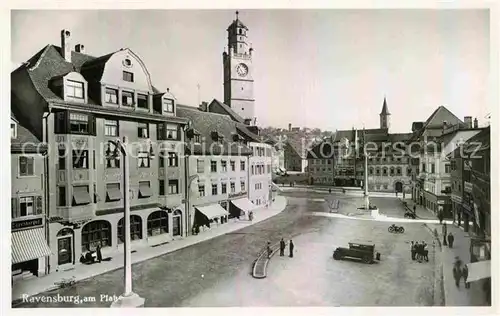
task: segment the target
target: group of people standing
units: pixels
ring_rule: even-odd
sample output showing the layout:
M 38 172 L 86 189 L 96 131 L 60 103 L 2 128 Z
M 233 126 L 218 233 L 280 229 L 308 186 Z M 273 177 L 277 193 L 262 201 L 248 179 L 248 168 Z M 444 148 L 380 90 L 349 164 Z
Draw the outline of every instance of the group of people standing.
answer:
M 281 238 L 280 243 L 280 256 L 284 256 L 285 251 L 286 247 L 286 244 L 283 238 Z M 289 257 L 292 258 L 293 258 L 294 246 L 294 244 L 292 240 L 290 238 L 289 245 Z M 272 251 L 270 242 L 267 243 L 267 248 L 268 258 L 270 258 Z
M 453 274 L 455 281 L 456 286 L 460 288 L 460 281 L 463 277 L 465 285 L 465 288 L 470 288 L 470 283 L 467 282 L 468 274 L 469 273 L 468 268 L 466 264 L 463 264 L 462 260 L 457 256 L 455 259 L 453 270 Z
M 413 260 L 417 260 L 420 264 L 424 259 L 427 263 L 429 261 L 428 256 L 427 244 L 423 240 L 420 244 L 417 240 L 417 242 L 411 241 L 411 259 Z

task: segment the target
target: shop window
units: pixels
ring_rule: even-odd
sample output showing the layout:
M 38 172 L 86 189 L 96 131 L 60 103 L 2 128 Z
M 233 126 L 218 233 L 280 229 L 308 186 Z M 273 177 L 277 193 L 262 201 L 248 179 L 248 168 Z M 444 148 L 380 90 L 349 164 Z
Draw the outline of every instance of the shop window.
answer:
M 182 216 L 182 212 L 179 210 L 175 210 L 173 213 L 173 230 L 172 232 L 173 236 L 180 236 L 181 234 L 182 229 L 181 224 L 182 226 L 182 219 L 181 221 Z
M 168 213 L 164 211 L 155 211 L 148 216 L 147 223 L 147 229 L 148 237 L 150 237 L 168 233 Z
M 82 252 L 86 252 L 92 249 L 94 249 L 99 245 L 102 247 L 107 247 L 112 245 L 111 240 L 111 226 L 109 222 L 104 220 L 100 220 L 87 223 L 82 229 Z
M 132 241 L 142 239 L 142 220 L 140 216 L 136 215 L 131 215 L 130 218 L 130 237 Z M 118 244 L 123 243 L 124 241 L 124 218 L 121 218 L 118 223 Z

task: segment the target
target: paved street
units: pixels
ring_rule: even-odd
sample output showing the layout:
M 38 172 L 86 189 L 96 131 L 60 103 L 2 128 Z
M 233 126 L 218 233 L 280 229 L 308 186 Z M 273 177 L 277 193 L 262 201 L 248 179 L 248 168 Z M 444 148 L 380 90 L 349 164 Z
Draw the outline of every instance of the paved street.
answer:
M 389 223 L 313 216 L 312 212 L 323 212 L 328 210 L 320 199 L 324 194 L 305 196 L 294 193 L 286 193 L 289 198 L 289 207 L 279 215 L 257 224 L 133 266 L 134 291 L 146 299 L 146 307 L 233 306 L 355 306 L 389 305 L 406 306 L 433 305 L 434 259 L 431 236 L 420 223 L 405 223 L 406 234 L 397 235 L 386 232 Z M 97 297 L 96 302 L 82 303 L 78 307 L 94 306 L 107 307 L 111 303 L 100 301 L 97 294 L 120 295 L 123 289 L 123 270 L 118 270 L 79 283 L 73 287 L 43 294 L 48 295 L 78 295 L 82 297 Z M 259 280 L 250 276 L 251 264 L 267 241 L 276 242 L 282 237 L 288 238 L 293 237 L 297 252 L 294 258 L 274 256 L 268 266 L 268 278 Z M 363 239 L 375 242 L 382 257 L 380 262 L 370 265 L 349 261 L 333 261 L 332 252 L 336 246 L 346 246 L 350 239 Z M 408 244 L 409 240 L 425 240 L 430 246 L 430 263 L 412 262 Z M 400 202 L 394 198 L 373 198 L 372 203 L 378 206 L 387 216 L 402 217 Z M 360 198 L 339 195 L 343 213 L 352 213 L 362 202 Z M 31 303 L 21 307 L 64 307 L 75 306 L 74 303 Z

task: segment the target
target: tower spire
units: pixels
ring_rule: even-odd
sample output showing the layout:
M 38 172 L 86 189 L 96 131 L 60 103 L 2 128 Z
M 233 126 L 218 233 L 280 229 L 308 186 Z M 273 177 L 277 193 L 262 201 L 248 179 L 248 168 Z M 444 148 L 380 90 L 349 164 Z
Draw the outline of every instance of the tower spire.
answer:
M 382 110 L 380 114 L 385 115 L 390 115 L 389 111 L 388 110 L 386 99 L 385 95 L 384 97 L 383 106 Z
M 236 11 L 236 20 L 238 20 L 239 11 Z

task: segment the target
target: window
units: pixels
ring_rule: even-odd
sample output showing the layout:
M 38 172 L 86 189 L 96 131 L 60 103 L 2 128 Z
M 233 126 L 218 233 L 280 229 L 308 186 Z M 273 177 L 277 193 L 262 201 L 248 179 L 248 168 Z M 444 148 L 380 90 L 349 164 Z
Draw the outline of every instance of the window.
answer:
M 173 113 L 174 111 L 174 107 L 173 100 L 169 99 L 163 99 L 163 110 L 164 112 Z
M 10 125 L 11 129 L 11 138 L 17 138 L 17 127 L 15 123 L 11 123 Z
M 432 174 L 435 173 L 435 165 L 434 164 L 430 164 L 431 172 Z
M 148 102 L 148 96 L 143 94 L 138 94 L 137 99 L 137 107 L 140 108 L 145 109 L 149 109 Z
M 217 184 L 212 184 L 212 195 L 218 195 L 218 188 Z
M 378 167 L 376 170 L 376 175 L 379 176 L 380 174 L 380 170 Z
M 58 169 L 61 170 L 65 170 L 66 168 L 66 150 L 64 149 L 59 149 L 58 152 Z
M 383 176 L 386 176 L 387 174 L 387 168 L 384 167 L 382 170 L 383 174 Z
M 240 183 L 241 187 L 241 191 L 245 191 L 246 187 L 245 189 L 245 181 L 241 181 Z
M 116 89 L 106 88 L 105 93 L 105 102 L 108 103 L 114 104 L 118 104 L 118 90 Z
M 149 128 L 147 123 L 138 123 L 138 137 L 141 138 L 149 138 Z
M 142 199 L 151 197 L 152 195 L 150 183 L 149 181 L 140 181 L 139 184 L 139 199 Z
M 72 153 L 73 169 L 88 169 L 88 150 L 73 150 Z
M 222 172 L 227 172 L 227 161 L 221 161 L 221 166 Z
M 254 174 L 255 168 L 252 164 L 251 169 L 251 174 L 254 175 L 255 173 Z
M 35 214 L 34 197 L 22 197 L 18 200 L 20 200 L 20 216 L 28 216 L 33 215 Z
M 134 95 L 132 92 L 126 91 L 122 91 L 122 106 L 129 106 L 129 107 L 133 106 L 134 102 Z
M 221 186 L 221 194 L 226 194 L 227 192 L 227 185 L 226 183 L 222 183 Z
M 70 113 L 70 131 L 73 133 L 89 133 L 89 116 L 84 114 Z
M 123 72 L 123 80 L 129 82 L 134 82 L 134 74 L 130 72 L 124 71 Z
M 235 191 L 235 184 L 236 183 L 232 182 L 230 184 L 230 193 L 235 193 L 236 189 Z
M 142 239 L 142 220 L 140 216 L 136 215 L 131 215 L 130 218 L 130 238 L 133 242 L 133 240 L 138 240 Z M 118 233 L 117 235 L 119 244 L 124 242 L 124 218 L 123 218 L 119 220 L 118 225 Z
M 72 206 L 86 205 L 91 203 L 92 201 L 89 193 L 89 189 L 88 185 L 84 185 L 80 186 L 73 186 L 73 195 Z
M 83 84 L 84 83 L 70 80 L 67 80 L 66 85 L 66 96 L 74 98 L 84 99 L 84 91 Z
M 179 181 L 177 180 L 169 180 L 169 194 L 178 194 L 179 192 Z
M 95 248 L 98 244 L 103 247 L 111 246 L 111 226 L 109 222 L 102 220 L 93 221 L 85 225 L 82 230 L 82 252 L 85 252 Z
M 168 231 L 168 216 L 167 212 L 163 211 L 155 211 L 148 216 L 147 223 L 147 232 L 149 237 L 155 236 L 167 233 Z
M 178 128 L 176 125 L 172 125 L 168 124 L 166 128 L 166 135 L 167 139 L 172 139 L 177 140 L 178 138 Z
M 205 195 L 205 185 L 203 184 L 199 184 L 198 189 L 199 195 L 200 197 L 204 197 Z
M 394 167 L 391 167 L 390 170 L 390 175 L 393 176 L 395 171 Z
M 57 206 L 67 206 L 66 203 L 66 187 L 64 186 L 58 186 L 58 193 Z
M 236 171 L 235 165 L 235 161 L 230 161 L 231 171 Z
M 100 202 L 100 200 L 97 194 L 96 184 L 94 182 L 93 187 L 93 203 L 98 203 L 99 200 Z
M 24 156 L 20 156 L 19 159 L 19 175 L 22 176 L 33 176 L 34 174 L 34 157 Z
M 105 136 L 110 136 L 115 137 L 119 135 L 118 130 L 118 121 L 116 120 L 105 120 Z
M 148 168 L 150 167 L 150 163 L 149 154 L 146 152 L 139 152 L 137 158 L 137 166 L 140 168 Z
M 245 161 L 240 161 L 240 169 L 241 171 L 245 171 Z
M 451 166 L 448 164 L 446 164 L 445 167 L 445 173 L 450 173 L 451 171 Z
M 195 134 L 194 137 L 194 142 L 196 143 L 200 143 L 200 135 L 199 134 Z
M 401 175 L 402 171 L 403 170 L 399 167 L 397 168 L 396 169 L 396 173 L 397 175 Z
M 161 196 L 165 195 L 165 180 L 159 180 L 159 195 Z
M 121 191 L 120 188 L 120 183 L 109 183 L 107 184 L 106 185 L 106 202 L 111 202 L 120 201 L 122 197 Z
M 426 170 L 426 165 L 424 162 L 422 165 L 422 172 L 424 172 L 425 174 Z
M 217 172 L 217 161 L 211 161 L 211 172 Z
M 120 156 L 112 156 L 110 157 L 106 157 L 106 168 L 119 168 L 120 166 Z M 115 146 L 111 144 L 109 144 L 109 148 L 112 154 L 115 150 Z
M 168 155 L 168 166 L 171 167 L 177 167 L 178 165 L 178 157 L 177 153 L 173 152 L 169 152 Z
M 197 172 L 200 173 L 204 173 L 204 161 L 202 160 L 197 160 Z

